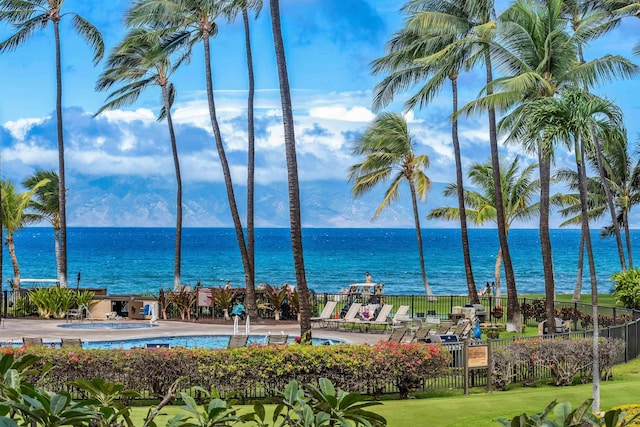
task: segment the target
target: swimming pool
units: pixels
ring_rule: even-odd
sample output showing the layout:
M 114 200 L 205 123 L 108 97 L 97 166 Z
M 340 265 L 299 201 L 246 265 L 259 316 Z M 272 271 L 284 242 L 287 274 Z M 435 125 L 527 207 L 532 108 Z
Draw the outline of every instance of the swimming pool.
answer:
M 109 322 L 92 322 L 90 323 L 78 323 L 62 324 L 57 326 L 59 327 L 69 329 L 134 329 L 149 328 L 156 327 L 156 324 L 146 323 L 131 323 Z
M 150 348 L 184 347 L 191 348 L 219 349 L 226 348 L 229 341 L 229 335 L 199 335 L 197 336 L 185 336 L 155 337 L 131 339 L 125 339 L 102 341 L 83 341 L 82 345 L 83 349 L 113 349 Z M 336 339 L 313 338 L 313 345 L 329 345 L 343 343 L 343 341 Z M 267 339 L 267 335 L 250 335 L 248 340 L 249 344 L 265 345 Z M 290 337 L 288 343 L 294 343 L 294 338 Z

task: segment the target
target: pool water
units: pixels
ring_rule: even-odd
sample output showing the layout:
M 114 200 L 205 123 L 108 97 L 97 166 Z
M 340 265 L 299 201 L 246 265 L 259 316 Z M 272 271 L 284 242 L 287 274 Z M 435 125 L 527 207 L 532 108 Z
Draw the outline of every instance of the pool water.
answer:
M 229 335 L 202 335 L 198 336 L 186 336 L 156 337 L 132 339 L 101 341 L 83 341 L 82 345 L 83 349 L 114 349 L 149 348 L 160 347 L 158 348 L 177 347 L 215 349 L 221 349 L 226 348 L 229 341 Z M 248 341 L 249 345 L 254 344 L 262 345 L 266 344 L 267 336 L 263 335 L 250 335 Z M 313 345 L 329 345 L 342 343 L 342 341 L 335 339 L 331 339 L 313 338 Z M 294 343 L 294 338 L 292 337 L 288 340 L 289 344 Z

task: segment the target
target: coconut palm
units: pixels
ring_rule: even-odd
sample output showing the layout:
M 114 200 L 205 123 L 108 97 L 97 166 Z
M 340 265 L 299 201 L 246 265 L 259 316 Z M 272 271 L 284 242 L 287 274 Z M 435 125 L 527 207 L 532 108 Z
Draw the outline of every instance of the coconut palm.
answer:
M 275 53 L 277 64 L 283 119 L 284 135 L 288 182 L 291 240 L 296 281 L 300 302 L 300 312 L 301 342 L 311 343 L 311 310 L 309 294 L 306 278 L 303 255 L 299 186 L 295 141 L 295 133 L 288 73 L 282 31 L 279 0 L 270 0 L 270 11 Z
M 614 140 L 616 135 L 622 133 L 622 114 L 619 108 L 609 101 L 605 100 L 576 87 L 568 86 L 563 89 L 559 97 L 546 97 L 530 103 L 526 110 L 526 122 L 533 138 L 539 138 L 545 147 L 555 143 L 562 143 L 573 149 L 575 154 L 581 209 L 582 229 L 589 267 L 592 297 L 594 338 L 593 349 L 593 405 L 595 411 L 599 408 L 599 383 L 600 371 L 598 357 L 598 305 L 596 271 L 589 230 L 589 212 L 586 167 L 586 152 L 594 149 L 588 146 L 596 138 L 603 140 Z
M 126 24 L 131 27 L 148 26 L 166 29 L 172 31 L 173 35 L 166 47 L 174 50 L 178 45 L 190 49 L 201 41 L 204 49 L 205 80 L 210 119 L 214 136 L 215 143 L 223 174 L 231 214 L 245 274 L 246 292 L 246 309 L 251 313 L 257 313 L 254 283 L 248 279 L 253 276 L 246 245 L 243 228 L 236 201 L 230 169 L 226 154 L 217 116 L 213 85 L 211 61 L 210 39 L 217 34 L 217 28 L 216 19 L 221 18 L 227 6 L 226 2 L 202 0 L 136 0 L 127 13 L 125 19 Z
M 113 49 L 108 58 L 105 72 L 99 77 L 96 88 L 101 91 L 109 90 L 116 85 L 121 85 L 108 95 L 106 103 L 95 115 L 107 110 L 134 103 L 145 89 L 153 85 L 160 86 L 162 97 L 162 108 L 160 119 L 166 117 L 173 158 L 177 186 L 176 197 L 176 225 L 174 267 L 174 289 L 179 291 L 181 284 L 181 250 L 183 211 L 182 200 L 182 184 L 179 158 L 175 133 L 171 113 L 171 108 L 175 94 L 175 90 L 169 79 L 170 75 L 181 62 L 186 58 L 186 54 L 179 54 L 175 66 L 171 62 L 171 55 L 164 47 L 164 41 L 161 32 L 139 28 L 130 31 L 125 37 L 123 41 Z
M 247 167 L 247 218 L 246 222 L 247 232 L 247 254 L 250 267 L 250 275 L 247 280 L 252 284 L 249 288 L 255 288 L 255 231 L 254 220 L 255 160 L 255 139 L 254 106 L 255 83 L 252 51 L 251 44 L 251 36 L 248 11 L 253 11 L 257 17 L 261 9 L 263 4 L 262 0 L 233 0 L 228 11 L 228 16 L 230 20 L 234 20 L 237 13 L 241 12 L 245 33 L 245 49 L 247 58 L 248 80 L 247 123 L 247 156 L 248 160 Z M 245 303 L 249 315 L 257 318 L 257 304 L 253 301 L 249 301 L 250 297 L 255 299 L 255 293 L 251 295 L 247 294 L 247 300 Z
M 78 14 L 61 11 L 64 0 L 0 0 L 0 20 L 12 25 L 16 30 L 10 37 L 0 43 L 0 52 L 13 51 L 25 42 L 38 30 L 42 30 L 51 22 L 53 26 L 55 53 L 56 95 L 56 111 L 58 154 L 59 200 L 60 222 L 60 236 L 59 277 L 61 287 L 67 287 L 66 199 L 62 102 L 62 79 L 60 22 L 63 16 L 70 16 L 76 33 L 82 37 L 90 47 L 94 55 L 93 60 L 96 65 L 101 59 L 104 53 L 104 45 L 102 37 L 97 28 Z
M 416 155 L 414 151 L 414 141 L 409 132 L 406 120 L 401 114 L 393 113 L 381 113 L 367 129 L 358 141 L 353 151 L 355 156 L 366 156 L 363 161 L 352 166 L 349 171 L 349 181 L 353 183 L 352 193 L 356 197 L 361 196 L 380 184 L 390 180 L 391 184 L 386 191 L 383 200 L 374 213 L 373 219 L 377 218 L 384 208 L 388 206 L 400 196 L 400 184 L 406 181 L 409 186 L 416 230 L 422 279 L 427 295 L 431 296 L 432 292 L 428 283 L 425 266 L 418 206 L 417 201 L 425 199 L 431 183 L 423 170 L 429 166 L 429 158 L 425 155 Z
M 60 279 L 60 227 L 59 188 L 58 175 L 53 171 L 38 170 L 32 175 L 23 181 L 23 186 L 29 189 L 36 189 L 29 207 L 52 225 L 54 232 L 54 247 L 56 258 L 57 276 L 59 281 Z M 45 186 L 40 184 L 43 180 L 48 180 Z
M 407 3 L 407 27 L 397 32 L 387 45 L 387 55 L 374 61 L 372 65 L 374 74 L 388 74 L 375 88 L 373 107 L 377 109 L 387 106 L 399 93 L 415 85 L 422 85 L 417 93 L 405 102 L 405 109 L 410 110 L 418 106 L 427 105 L 448 80 L 451 85 L 453 114 L 458 110 L 458 76 L 468 63 L 471 49 L 458 49 L 455 54 L 440 58 L 437 53 L 456 40 L 467 35 L 450 32 L 431 27 L 426 32 L 420 28 L 411 28 L 411 21 L 419 12 L 411 9 L 412 3 Z M 454 114 L 451 128 L 454 153 L 459 208 L 461 213 L 459 217 L 463 255 L 469 297 L 471 302 L 475 303 L 479 301 L 474 279 L 469 248 L 466 213 L 464 209 L 464 193 L 462 164 L 458 131 L 458 119 Z M 438 2 L 432 6 L 447 7 L 449 2 Z M 437 13 L 440 11 L 434 10 L 423 13 Z M 432 59 L 435 54 L 437 59 Z
M 520 169 L 520 159 L 517 155 L 510 164 L 502 163 L 500 167 L 506 228 L 505 233 L 508 237 L 509 230 L 514 221 L 521 220 L 527 220 L 539 212 L 539 202 L 532 203 L 532 199 L 539 190 L 539 179 L 532 180 L 532 176 L 538 164 L 532 164 Z M 475 225 L 482 225 L 489 221 L 496 223 L 496 198 L 494 193 L 493 174 L 491 162 L 482 163 L 475 163 L 470 168 L 468 174 L 470 180 L 479 191 L 465 190 L 465 208 L 468 217 Z M 442 207 L 433 209 L 426 217 L 430 219 L 440 219 L 453 220 L 459 218 L 460 210 L 456 207 Z M 502 262 L 502 249 L 499 247 L 494 270 L 497 297 L 501 297 L 500 273 Z M 443 194 L 447 197 L 454 196 L 457 192 L 456 184 L 451 184 L 445 188 Z
M 0 190 L 2 194 L 1 217 L 6 232 L 6 236 L 4 240 L 10 256 L 14 272 L 13 285 L 15 289 L 20 289 L 20 270 L 16 253 L 14 236 L 15 232 L 29 224 L 37 222 L 41 220 L 41 215 L 30 213 L 27 210 L 31 202 L 31 198 L 39 188 L 46 185 L 49 181 L 45 179 L 32 187 L 29 191 L 22 193 L 16 192 L 15 186 L 9 181 L 4 180 L 0 182 Z
M 443 28 L 457 34 L 464 35 L 437 54 L 441 58 L 446 58 L 461 50 L 474 49 L 473 57 L 485 67 L 487 87 L 486 92 L 490 98 L 493 94 L 493 51 L 488 47 L 492 46 L 496 28 L 494 4 L 493 0 L 450 0 L 446 1 L 434 0 L 411 0 L 409 6 L 417 11 L 425 11 L 442 3 L 446 9 L 434 14 L 425 13 L 419 14 L 412 21 L 412 27 L 425 29 L 432 28 Z M 489 125 L 489 143 L 492 162 L 493 178 L 497 200 L 497 209 L 498 235 L 503 254 L 506 287 L 508 292 L 507 318 L 507 329 L 516 331 L 521 329 L 520 309 L 517 297 L 517 289 L 507 237 L 504 232 L 505 228 L 505 215 L 503 209 L 502 194 L 500 178 L 500 170 L 495 105 L 486 103 L 477 109 L 487 113 Z

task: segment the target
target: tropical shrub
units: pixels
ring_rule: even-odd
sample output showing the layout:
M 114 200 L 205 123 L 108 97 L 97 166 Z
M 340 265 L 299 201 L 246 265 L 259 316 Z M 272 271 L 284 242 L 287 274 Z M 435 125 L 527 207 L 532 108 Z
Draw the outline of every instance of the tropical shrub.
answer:
M 588 399 L 573 411 L 570 401 L 558 404 L 554 399 L 542 412 L 535 414 L 526 414 L 524 413 L 517 415 L 511 419 L 501 418 L 495 419 L 496 422 L 505 427 L 577 427 L 589 426 L 614 427 L 631 426 L 638 415 L 626 414 L 620 407 L 611 409 L 600 416 L 594 414 L 589 411 L 590 406 L 592 405 L 593 399 Z
M 449 353 L 441 347 L 421 344 L 401 344 L 382 342 L 376 345 L 290 346 L 251 346 L 247 348 L 228 350 L 187 349 L 183 348 L 150 350 L 138 349 L 122 351 L 100 350 L 77 350 L 61 351 L 44 347 L 21 348 L 20 351 L 42 356 L 41 364 L 50 363 L 57 374 L 43 377 L 36 375 L 29 379 L 38 385 L 53 390 L 64 390 L 67 383 L 81 379 L 100 377 L 107 381 L 124 384 L 126 388 L 157 397 L 164 396 L 173 382 L 186 375 L 193 385 L 199 385 L 208 390 L 215 388 L 222 393 L 239 392 L 241 396 L 248 396 L 255 390 L 264 390 L 271 394 L 273 390 L 282 389 L 293 379 L 305 383 L 316 383 L 319 378 L 326 378 L 343 390 L 377 395 L 390 385 L 395 385 L 404 397 L 412 390 L 419 388 L 424 380 L 438 376 L 448 368 L 450 357 Z
M 52 317 L 59 318 L 63 318 L 68 310 L 74 306 L 76 299 L 76 292 L 73 290 L 68 288 L 54 287 L 49 287 L 47 288 L 39 288 L 31 290 L 28 294 L 29 300 L 37 307 L 39 315 L 44 318 L 48 318 Z
M 632 427 L 636 427 L 640 426 L 640 419 L 636 418 L 640 415 L 640 404 L 628 404 L 626 405 L 617 406 L 610 409 L 615 410 L 620 410 L 624 414 L 622 418 L 626 426 Z
M 265 294 L 264 292 L 265 297 L 274 309 L 275 316 L 275 320 L 280 320 L 280 316 L 282 307 L 284 303 L 287 299 L 288 293 L 288 287 L 285 285 L 281 287 L 272 286 L 266 283 Z
M 178 291 L 171 291 L 169 289 L 166 293 L 166 298 L 168 303 L 174 305 L 178 309 L 180 316 L 182 320 L 191 320 L 191 309 L 195 301 L 196 297 L 196 293 L 190 291 L 187 287 L 183 287 Z
M 614 273 L 610 279 L 615 282 L 613 290 L 613 294 L 616 298 L 617 302 L 623 304 L 625 307 L 635 309 L 640 309 L 640 269 L 630 269 L 623 272 Z
M 492 354 L 492 372 L 493 384 L 496 388 L 503 389 L 509 384 L 518 382 L 525 386 L 529 386 L 541 378 L 535 373 L 542 369 L 548 369 L 551 374 L 553 384 L 558 386 L 569 385 L 578 375 L 581 382 L 592 380 L 592 339 L 573 340 L 569 339 L 535 339 L 533 340 L 518 340 L 505 347 L 495 348 Z M 611 375 L 611 371 L 616 358 L 623 347 L 620 340 L 613 340 L 601 339 L 599 349 L 599 359 L 602 376 L 607 378 Z
M 216 307 L 222 309 L 224 319 L 229 320 L 230 318 L 229 313 L 234 303 L 236 296 L 236 290 L 229 288 L 224 288 L 221 286 L 212 289 L 212 293 L 211 300 L 212 308 L 215 312 Z

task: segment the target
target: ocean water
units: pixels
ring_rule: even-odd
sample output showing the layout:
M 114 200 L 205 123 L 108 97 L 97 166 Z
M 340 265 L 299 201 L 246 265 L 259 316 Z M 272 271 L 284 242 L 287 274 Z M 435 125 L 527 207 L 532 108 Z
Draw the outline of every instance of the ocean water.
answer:
M 375 282 L 383 282 L 385 294 L 423 294 L 424 290 L 421 278 L 415 229 L 304 229 L 303 234 L 304 256 L 308 286 L 315 291 L 334 293 L 352 283 L 364 282 L 366 270 L 370 272 Z M 68 228 L 68 268 L 69 286 L 77 285 L 77 273 L 81 273 L 80 287 L 105 287 L 110 294 L 143 293 L 157 293 L 159 288 L 173 288 L 174 229 L 169 228 Z M 198 279 L 203 286 L 222 286 L 230 279 L 233 286 L 243 286 L 243 270 L 234 230 L 221 228 L 186 228 L 183 232 L 182 282 L 193 287 Z M 435 294 L 465 294 L 466 288 L 459 229 L 426 229 L 422 231 L 428 282 Z M 256 281 L 279 285 L 284 283 L 295 284 L 295 278 L 288 229 L 257 229 L 256 234 Z M 31 227 L 19 231 L 14 239 L 22 278 L 56 278 L 53 231 L 47 227 Z M 522 293 L 544 293 L 544 283 L 537 229 L 512 229 L 509 236 L 510 247 L 518 291 Z M 557 293 L 572 293 L 576 279 L 577 259 L 580 230 L 551 230 Z M 475 279 L 479 289 L 492 280 L 499 245 L 496 229 L 470 229 L 470 245 Z M 601 239 L 597 230 L 592 235 L 600 293 L 612 289 L 611 274 L 620 270 L 614 238 Z M 3 245 L 3 288 L 7 289 L 7 280 L 14 276 L 7 250 Z M 636 254 L 640 253 L 639 233 L 632 231 L 633 247 Z M 588 269 L 585 261 L 583 289 L 589 292 Z

